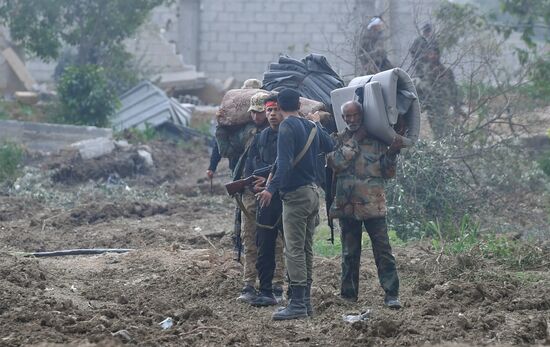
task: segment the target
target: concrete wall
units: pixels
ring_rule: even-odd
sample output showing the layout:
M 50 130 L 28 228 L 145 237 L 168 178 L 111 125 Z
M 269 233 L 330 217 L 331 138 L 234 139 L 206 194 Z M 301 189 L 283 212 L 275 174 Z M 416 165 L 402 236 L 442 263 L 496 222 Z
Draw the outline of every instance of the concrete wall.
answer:
M 270 62 L 276 61 L 280 54 L 287 54 L 300 59 L 311 52 L 325 54 L 335 70 L 346 79 L 350 79 L 356 75 L 357 67 L 354 51 L 354 44 L 361 28 L 373 16 L 382 14 L 387 23 L 387 48 L 392 62 L 396 65 L 400 65 L 406 60 L 408 47 L 417 34 L 417 23 L 427 19 L 431 10 L 439 0 L 280 0 L 274 1 L 253 0 L 179 0 L 178 7 L 179 18 L 178 37 L 187 37 L 185 41 L 180 40 L 176 41 L 181 54 L 209 76 L 223 79 L 232 76 L 241 81 L 251 77 L 260 78 Z
M 352 64 L 344 64 L 345 60 L 353 62 L 353 57 L 349 54 L 352 50 L 347 33 L 351 29 L 349 18 L 353 16 L 356 6 L 356 0 L 281 0 L 275 1 L 253 0 L 202 0 L 200 8 L 199 69 L 214 77 L 223 78 L 234 76 L 240 81 L 251 77 L 260 78 L 270 62 L 276 61 L 280 53 L 300 58 L 312 52 L 325 54 L 337 72 L 341 74 L 350 74 L 353 69 Z M 374 1 L 362 0 L 361 3 L 371 3 Z M 189 0 L 182 0 L 183 4 Z
M 169 6 L 155 8 L 148 23 L 149 35 L 140 35 L 131 46 L 141 58 L 144 54 L 142 47 L 155 47 L 163 41 L 175 44 L 175 53 L 181 55 L 185 64 L 196 65 L 198 70 L 206 73 L 210 77 L 224 79 L 232 76 L 241 81 L 252 77 L 261 78 L 269 63 L 277 60 L 280 54 L 287 54 L 296 58 L 301 58 L 310 53 L 318 53 L 326 55 L 334 69 L 347 80 L 356 75 L 356 63 L 353 44 L 361 28 L 372 16 L 382 14 L 388 24 L 387 49 L 394 64 L 399 65 L 406 59 L 408 46 L 417 34 L 416 30 L 417 22 L 429 17 L 429 12 L 439 0 L 276 0 L 272 1 L 258 0 L 176 0 Z M 155 68 L 173 65 L 173 51 L 149 49 L 146 60 L 151 60 L 149 65 Z M 47 79 L 49 66 L 32 62 L 28 67 L 39 82 Z M 164 35 L 162 40 L 150 34 L 153 29 Z M 171 57 L 163 57 L 163 52 L 170 53 Z
M 4 141 L 8 141 L 20 144 L 26 147 L 30 150 L 48 153 L 54 153 L 76 142 L 101 137 L 112 138 L 112 129 L 99 128 L 88 126 L 80 126 L 53 124 L 23 122 L 17 121 L 0 121 L 0 143 Z

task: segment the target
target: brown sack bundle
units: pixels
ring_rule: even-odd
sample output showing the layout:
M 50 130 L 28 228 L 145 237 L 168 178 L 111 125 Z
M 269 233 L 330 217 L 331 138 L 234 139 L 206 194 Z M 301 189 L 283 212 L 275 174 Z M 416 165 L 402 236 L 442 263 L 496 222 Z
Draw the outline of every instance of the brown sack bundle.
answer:
M 222 100 L 217 116 L 218 125 L 223 126 L 243 125 L 251 121 L 251 117 L 248 111 L 251 97 L 258 92 L 263 91 L 259 89 L 234 89 L 227 91 Z M 323 103 L 304 98 L 300 98 L 301 105 L 300 112 L 302 116 L 321 110 L 325 108 Z

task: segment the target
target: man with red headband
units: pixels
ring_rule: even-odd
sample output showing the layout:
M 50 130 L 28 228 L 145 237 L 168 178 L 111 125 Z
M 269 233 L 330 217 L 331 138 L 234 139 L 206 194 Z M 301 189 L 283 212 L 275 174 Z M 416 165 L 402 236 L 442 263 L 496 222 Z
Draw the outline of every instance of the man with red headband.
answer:
M 260 289 L 256 297 L 248 303 L 254 306 L 268 306 L 275 305 L 282 300 L 283 292 L 284 263 L 283 258 L 282 219 L 282 203 L 277 194 L 272 201 L 271 205 L 267 207 L 257 207 L 256 222 L 256 238 L 257 254 L 256 267 L 260 283 Z M 245 168 L 245 176 L 251 175 L 253 171 L 274 164 L 277 156 L 277 144 L 279 124 L 282 122 L 283 118 L 278 109 L 277 102 L 277 96 L 273 95 L 264 100 L 266 116 L 270 125 L 255 137 L 251 145 Z M 266 179 L 259 176 L 255 183 L 254 192 L 258 192 L 265 184 Z

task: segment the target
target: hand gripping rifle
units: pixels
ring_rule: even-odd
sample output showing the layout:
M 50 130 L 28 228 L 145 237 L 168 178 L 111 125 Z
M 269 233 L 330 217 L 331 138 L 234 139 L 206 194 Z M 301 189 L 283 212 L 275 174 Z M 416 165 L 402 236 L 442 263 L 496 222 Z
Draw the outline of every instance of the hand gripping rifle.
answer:
M 235 194 L 243 192 L 245 188 L 251 186 L 255 180 L 259 177 L 267 178 L 272 168 L 272 164 L 263 168 L 258 169 L 253 172 L 251 176 L 241 179 L 230 182 L 225 185 L 226 190 L 230 196 L 235 196 Z

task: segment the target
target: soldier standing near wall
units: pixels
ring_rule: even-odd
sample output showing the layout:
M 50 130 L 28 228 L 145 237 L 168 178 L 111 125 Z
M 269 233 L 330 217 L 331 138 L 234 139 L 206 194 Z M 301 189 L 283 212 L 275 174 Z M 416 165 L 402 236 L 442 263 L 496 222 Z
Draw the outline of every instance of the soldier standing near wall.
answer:
M 374 74 L 393 68 L 392 64 L 387 57 L 387 53 L 384 47 L 384 26 L 385 24 L 381 17 L 373 17 L 369 22 L 363 34 L 360 39 L 359 52 L 358 56 L 365 75 L 369 75 Z
M 423 66 L 423 71 L 416 86 L 422 107 L 426 111 L 428 120 L 431 128 L 436 139 L 447 136 L 458 124 L 456 115 L 461 113 L 458 89 L 453 72 L 450 68 L 443 65 L 440 60 L 440 50 L 436 47 L 430 47 L 426 53 L 426 62 Z
M 389 148 L 378 141 L 368 136 L 363 123 L 363 112 L 361 104 L 355 101 L 349 101 L 342 106 L 342 116 L 348 128 L 336 135 L 336 143 L 335 150 L 327 155 L 327 163 L 334 171 L 336 178 L 336 189 L 335 198 L 330 211 L 330 218 L 339 218 L 341 229 L 342 257 L 341 296 L 345 300 L 358 301 L 359 274 L 361 250 L 362 226 L 364 225 L 370 237 L 380 283 L 385 292 L 384 305 L 396 309 L 401 307 L 398 296 L 399 292 L 399 282 L 394 257 L 391 250 L 386 221 L 386 206 L 384 186 L 384 179 L 395 177 L 397 155 L 404 144 L 398 137 Z
M 283 251 L 282 202 L 277 192 L 273 197 L 270 206 L 262 208 L 257 207 L 256 220 L 256 243 L 258 251 L 256 266 L 260 283 L 260 288 L 257 298 L 250 302 L 255 306 L 270 306 L 281 302 L 283 298 L 284 268 Z M 264 168 L 274 164 L 277 156 L 277 143 L 279 126 L 283 119 L 278 110 L 276 94 L 265 100 L 266 115 L 270 126 L 257 135 L 252 143 L 245 168 L 245 176 L 249 177 L 255 170 Z M 259 192 L 265 184 L 267 178 L 259 177 L 254 184 L 254 193 Z
M 248 141 L 253 137 L 257 130 L 255 125 L 250 123 L 245 125 L 230 129 L 223 127 L 216 127 L 216 134 L 210 158 L 210 164 L 206 172 L 207 179 L 213 180 L 217 167 L 223 156 L 229 159 L 229 168 L 233 177 L 236 167 Z M 239 261 L 242 247 L 242 243 L 240 240 L 242 219 L 240 208 L 236 206 L 234 216 L 234 229 L 232 238 L 234 249 L 234 259 Z M 243 84 L 242 89 L 259 89 L 262 83 L 257 79 L 247 79 Z
M 236 300 L 248 303 L 255 299 L 257 295 L 255 285 L 257 277 L 256 264 L 257 258 L 256 235 L 256 199 L 253 193 L 246 189 L 242 195 L 243 210 L 248 211 L 244 215 L 243 231 L 241 237 L 244 248 L 244 277 L 243 279 L 244 285 L 240 295 Z M 245 150 L 240 159 L 234 174 L 234 179 L 240 179 L 244 170 L 244 165 L 247 159 L 251 144 L 255 135 L 259 133 L 268 126 L 265 110 L 264 100 L 270 95 L 266 92 L 258 92 L 251 97 L 250 106 L 248 110 L 251 114 L 254 125 L 253 131 L 248 132 L 246 138 L 242 138 L 245 144 Z
M 428 64 L 427 54 L 430 48 L 434 48 L 438 49 L 439 46 L 433 32 L 433 27 L 431 23 L 427 23 L 422 26 L 421 35 L 416 38 L 413 43 L 409 49 L 409 53 L 411 54 L 412 61 L 412 65 L 414 68 L 416 78 L 417 77 L 422 77 L 425 70 L 425 65 Z
M 299 93 L 291 89 L 283 89 L 278 95 L 277 102 L 284 119 L 279 128 L 277 147 L 277 168 L 272 181 L 267 185 L 267 189 L 257 194 L 261 207 L 269 206 L 273 195 L 278 191 L 283 202 L 283 222 L 285 245 L 285 259 L 290 282 L 290 300 L 288 306 L 273 313 L 272 318 L 276 320 L 283 320 L 303 318 L 313 315 L 311 303 L 311 289 L 313 278 L 313 232 L 319 220 L 319 196 L 318 189 L 315 184 L 316 174 L 317 158 L 320 152 L 328 152 L 332 150 L 333 144 L 331 139 L 318 122 L 314 123 L 299 116 L 298 111 L 300 107 Z

